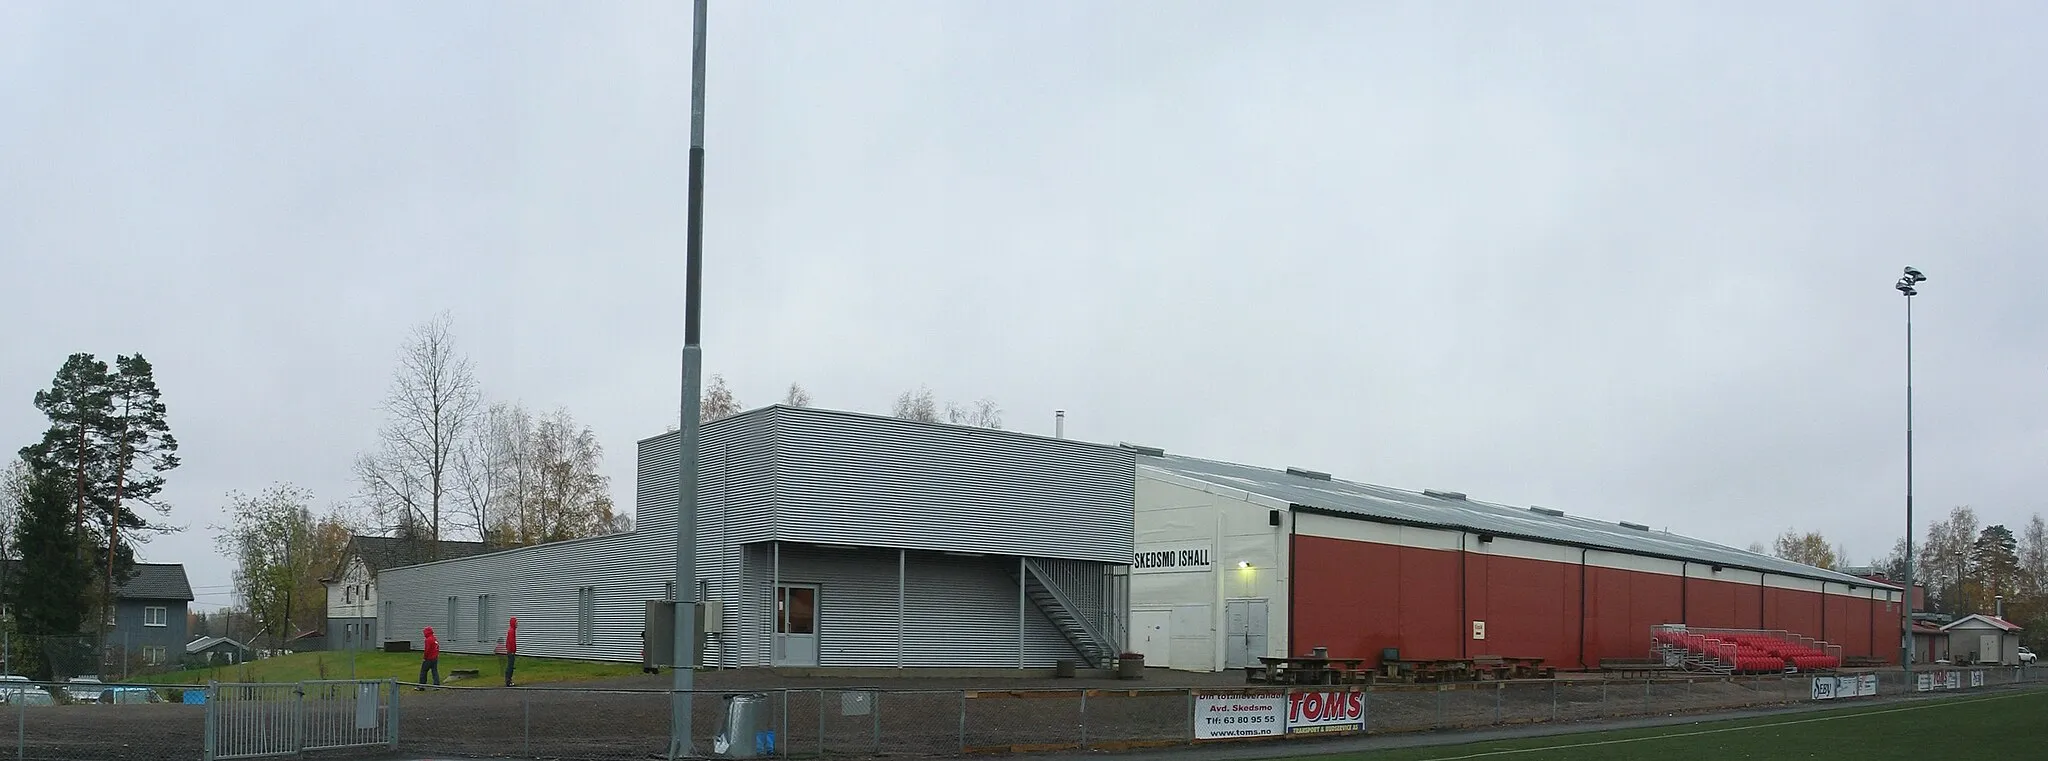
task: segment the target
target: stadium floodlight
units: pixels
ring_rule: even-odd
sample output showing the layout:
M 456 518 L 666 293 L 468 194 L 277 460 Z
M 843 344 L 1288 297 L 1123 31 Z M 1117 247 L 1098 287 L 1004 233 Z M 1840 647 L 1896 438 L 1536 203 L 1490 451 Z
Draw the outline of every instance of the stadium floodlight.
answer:
M 1918 295 L 1917 285 L 1927 279 L 1923 272 L 1908 265 L 1894 287 L 1905 297 L 1906 359 L 1906 520 L 1902 602 L 1901 667 L 1910 674 L 1914 652 L 1913 619 L 1913 542 L 1914 534 L 1913 511 L 1913 426 L 1912 403 L 1912 332 L 1911 309 L 1912 297 Z

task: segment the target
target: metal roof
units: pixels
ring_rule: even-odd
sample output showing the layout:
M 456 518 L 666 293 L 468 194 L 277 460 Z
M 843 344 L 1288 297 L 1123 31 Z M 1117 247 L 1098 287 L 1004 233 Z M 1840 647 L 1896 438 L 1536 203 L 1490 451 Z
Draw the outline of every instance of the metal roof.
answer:
M 1881 589 L 1901 589 L 1892 585 L 1667 532 L 1649 530 L 1641 524 L 1599 521 L 1545 508 L 1524 508 L 1475 500 L 1457 492 L 1429 490 L 1417 492 L 1354 482 L 1300 469 L 1275 470 L 1152 451 L 1140 451 L 1140 464 L 1206 483 L 1253 493 L 1311 510 L 1374 520 L 1458 529 L 1524 539 L 1668 558 Z

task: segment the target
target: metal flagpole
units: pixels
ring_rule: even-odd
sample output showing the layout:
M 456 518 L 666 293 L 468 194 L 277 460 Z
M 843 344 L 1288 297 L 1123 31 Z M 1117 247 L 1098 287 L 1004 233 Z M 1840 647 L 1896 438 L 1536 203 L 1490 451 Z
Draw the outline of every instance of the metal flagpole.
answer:
M 697 493 L 701 403 L 701 307 L 704 109 L 707 0 L 694 0 L 691 117 L 691 144 L 689 153 L 686 246 L 686 306 L 683 368 L 675 566 L 675 617 L 670 760 L 694 756 L 692 694 L 696 664 L 696 605 L 698 601 L 695 560 Z

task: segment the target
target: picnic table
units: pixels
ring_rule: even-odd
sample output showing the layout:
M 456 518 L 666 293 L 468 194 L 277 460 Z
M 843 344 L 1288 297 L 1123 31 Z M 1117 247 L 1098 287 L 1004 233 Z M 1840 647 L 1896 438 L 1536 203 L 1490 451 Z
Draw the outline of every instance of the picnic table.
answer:
M 1370 672 L 1361 669 L 1364 658 L 1332 658 L 1325 655 L 1284 657 L 1260 657 L 1261 666 L 1246 667 L 1248 683 L 1295 684 L 1356 684 L 1369 677 Z

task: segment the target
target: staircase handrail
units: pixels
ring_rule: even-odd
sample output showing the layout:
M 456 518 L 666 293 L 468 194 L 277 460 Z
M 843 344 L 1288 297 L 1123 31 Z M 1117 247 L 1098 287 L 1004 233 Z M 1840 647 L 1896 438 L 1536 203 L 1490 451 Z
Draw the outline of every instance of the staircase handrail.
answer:
M 1037 578 L 1042 586 L 1051 594 L 1059 605 L 1073 616 L 1079 625 L 1110 658 L 1117 655 L 1120 648 L 1093 624 L 1072 602 L 1065 593 L 1032 558 L 1024 558 L 1024 564 L 1028 573 Z

